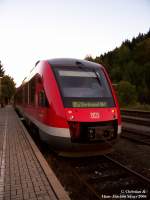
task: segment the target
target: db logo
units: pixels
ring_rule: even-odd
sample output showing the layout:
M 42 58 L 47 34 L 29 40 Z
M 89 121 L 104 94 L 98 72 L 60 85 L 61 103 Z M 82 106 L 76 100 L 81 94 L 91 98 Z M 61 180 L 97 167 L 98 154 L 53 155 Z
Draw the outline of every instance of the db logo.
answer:
M 97 112 L 91 112 L 90 114 L 90 118 L 95 119 L 96 119 L 100 118 L 100 114 Z

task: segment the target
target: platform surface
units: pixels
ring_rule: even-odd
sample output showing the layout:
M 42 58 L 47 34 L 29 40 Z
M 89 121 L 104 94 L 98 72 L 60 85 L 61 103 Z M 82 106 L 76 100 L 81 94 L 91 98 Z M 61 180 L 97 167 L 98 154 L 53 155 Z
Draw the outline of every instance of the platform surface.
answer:
M 23 126 L 12 106 L 8 106 L 4 108 L 0 108 L 0 200 L 46 200 L 52 200 L 61 199 L 65 200 L 69 198 L 67 194 L 64 190 L 60 183 L 51 170 L 32 140 L 28 133 Z

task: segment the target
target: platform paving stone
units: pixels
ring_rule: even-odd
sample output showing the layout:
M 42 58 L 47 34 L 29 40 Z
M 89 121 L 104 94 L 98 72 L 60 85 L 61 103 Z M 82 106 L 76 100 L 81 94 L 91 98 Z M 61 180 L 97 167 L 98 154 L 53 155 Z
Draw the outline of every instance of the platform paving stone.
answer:
M 10 105 L 4 108 L 0 108 L 0 200 L 47 200 L 51 200 L 59 199 L 55 195 L 49 182 L 45 174 L 32 149 L 30 144 L 24 134 L 21 126 L 18 122 L 19 119 L 14 110 Z

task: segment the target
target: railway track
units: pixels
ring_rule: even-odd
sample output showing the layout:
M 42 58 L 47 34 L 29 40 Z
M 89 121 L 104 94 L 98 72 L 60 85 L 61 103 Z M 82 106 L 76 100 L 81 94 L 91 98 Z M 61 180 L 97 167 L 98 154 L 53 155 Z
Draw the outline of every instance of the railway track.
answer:
M 145 133 L 146 134 L 139 132 L 141 133 L 139 133 L 134 130 L 132 131 L 133 130 L 124 129 L 124 131 L 121 135 L 122 138 L 125 138 L 131 140 L 131 141 L 140 143 L 145 145 L 149 145 L 150 147 L 150 135 Z
M 121 114 L 124 115 L 137 117 L 146 118 L 150 118 L 150 111 L 145 111 L 135 110 L 129 109 L 131 110 L 127 109 L 121 109 Z
M 87 199 L 85 200 L 92 199 L 123 199 L 150 199 L 150 193 L 149 195 L 150 187 L 150 179 L 140 174 L 117 161 L 108 156 L 102 156 L 87 158 L 81 158 L 71 159 L 58 157 L 48 154 L 46 158 L 55 172 L 58 177 L 59 177 L 61 182 L 70 194 L 71 199 L 75 200 L 78 199 Z
M 146 111 L 128 110 L 121 110 L 123 123 L 123 132 L 121 135 L 121 137 L 131 140 L 135 142 L 142 143 L 140 144 L 150 145 L 150 112 Z
M 122 115 L 122 120 L 129 123 L 132 123 L 140 125 L 144 125 L 150 127 L 150 118 L 135 117 L 135 116 Z
M 123 121 L 136 124 L 141 125 L 150 126 L 150 111 L 145 111 L 129 110 L 125 110 L 121 109 L 121 113 L 122 119 Z

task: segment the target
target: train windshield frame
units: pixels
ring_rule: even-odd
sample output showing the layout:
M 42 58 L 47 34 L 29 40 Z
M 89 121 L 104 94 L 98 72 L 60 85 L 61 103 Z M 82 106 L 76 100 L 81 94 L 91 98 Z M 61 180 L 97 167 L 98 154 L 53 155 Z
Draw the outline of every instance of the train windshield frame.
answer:
M 70 67 L 54 67 L 54 72 L 64 104 L 64 107 L 85 108 L 109 107 L 111 107 L 115 106 L 115 105 L 112 93 L 109 84 L 103 71 L 101 68 L 94 69 L 90 68 Z

